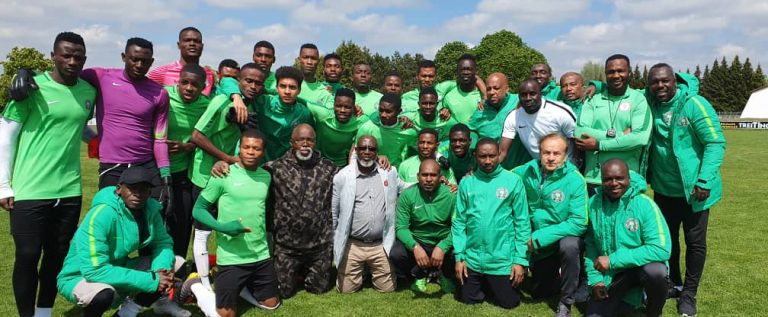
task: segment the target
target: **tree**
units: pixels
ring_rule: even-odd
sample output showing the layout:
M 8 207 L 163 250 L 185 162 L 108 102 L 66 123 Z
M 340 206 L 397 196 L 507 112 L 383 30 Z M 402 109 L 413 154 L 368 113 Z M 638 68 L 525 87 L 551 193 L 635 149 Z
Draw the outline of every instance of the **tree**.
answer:
M 760 65 L 758 63 L 758 65 L 753 76 L 752 81 L 754 82 L 753 87 L 758 87 L 754 89 L 757 89 L 762 88 L 767 85 L 766 84 L 766 78 L 764 74 Z
M 436 82 L 439 82 L 447 80 L 452 80 L 456 78 L 456 67 L 458 58 L 467 53 L 472 53 L 472 50 L 463 42 L 455 41 L 453 42 L 447 43 L 438 50 L 435 56 L 436 69 L 437 71 Z
M 49 71 L 53 70 L 53 64 L 51 60 L 46 58 L 44 54 L 33 48 L 23 47 L 22 48 L 14 47 L 6 56 L 6 60 L 1 62 L 0 63 L 3 68 L 3 73 L 0 77 L 0 111 L 9 102 L 10 98 L 8 94 L 8 90 L 10 86 L 11 80 L 19 68 L 26 68 L 38 71 Z
M 483 79 L 495 72 L 503 72 L 508 78 L 511 91 L 516 92 L 518 87 L 521 82 L 530 77 L 530 70 L 533 65 L 539 63 L 547 63 L 547 60 L 542 53 L 530 47 L 516 34 L 507 30 L 502 30 L 495 33 L 486 35 L 473 50 L 476 56 L 478 63 L 478 73 Z
M 604 65 L 590 61 L 587 61 L 583 66 L 581 70 L 581 74 L 586 82 L 591 80 L 604 81 L 606 80 L 605 73 L 605 69 Z
M 703 79 L 701 70 L 699 65 L 697 65 L 693 74 L 695 77 L 701 81 Z
M 352 87 L 351 75 L 352 75 L 354 65 L 361 63 L 371 64 L 372 58 L 370 51 L 367 47 L 361 47 L 350 40 L 348 41 L 344 41 L 336 48 L 335 52 L 342 58 L 343 70 L 340 80 L 342 84 L 348 87 Z M 372 86 L 373 89 L 378 87 Z
M 643 89 L 644 85 L 642 76 L 639 69 L 639 65 L 635 65 L 634 71 L 630 71 L 629 85 L 631 88 L 638 89 Z

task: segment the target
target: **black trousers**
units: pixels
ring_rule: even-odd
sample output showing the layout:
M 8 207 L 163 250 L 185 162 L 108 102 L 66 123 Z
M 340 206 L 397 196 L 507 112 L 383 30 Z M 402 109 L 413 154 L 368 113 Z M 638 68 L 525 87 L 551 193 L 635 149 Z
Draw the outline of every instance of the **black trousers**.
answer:
M 34 315 L 36 300 L 38 307 L 48 308 L 53 307 L 57 291 L 56 278 L 61 269 L 79 220 L 82 202 L 82 196 L 57 199 L 31 200 L 16 201 L 14 207 L 10 213 L 10 229 L 15 243 L 15 255 L 12 282 L 16 304 L 19 316 L 25 317 Z
M 560 239 L 557 245 L 557 252 L 547 257 L 534 261 L 531 268 L 533 274 L 532 279 L 535 286 L 533 293 L 534 297 L 541 298 L 552 297 L 560 292 L 560 302 L 567 305 L 571 305 L 575 303 L 575 294 L 579 284 L 579 279 L 581 271 L 581 250 L 583 249 L 584 243 L 582 239 L 578 237 L 565 237 Z
M 394 244 L 390 252 L 390 260 L 395 267 L 397 276 L 400 279 L 404 279 L 409 280 L 415 278 L 423 278 L 430 274 L 430 269 L 422 269 L 417 266 L 413 252 L 407 250 L 400 240 L 395 240 Z M 455 275 L 455 260 L 451 249 L 447 252 L 443 250 L 445 254 L 441 270 L 444 277 L 454 279 Z M 436 246 L 430 246 L 417 241 L 417 242 L 425 251 L 428 256 L 430 256 Z
M 667 268 L 663 263 L 653 262 L 643 266 L 626 270 L 615 275 L 611 283 L 608 288 L 608 298 L 604 300 L 589 299 L 586 316 L 591 317 L 616 316 L 622 316 L 626 314 L 625 310 L 629 308 L 627 304 L 623 302 L 622 297 L 630 290 L 636 287 L 643 287 L 646 295 L 646 316 L 661 316 L 666 299 L 667 289 Z
M 460 289 L 459 300 L 464 303 L 469 304 L 478 304 L 487 298 L 495 304 L 506 309 L 511 309 L 518 306 L 521 300 L 521 294 L 519 290 L 511 285 L 510 275 L 490 275 L 479 273 L 468 268 L 468 277 L 464 278 L 464 283 Z
M 174 254 L 182 257 L 186 257 L 187 252 L 190 240 L 193 222 L 192 212 L 195 201 L 193 193 L 194 186 L 187 176 L 188 170 L 172 173 L 172 184 L 173 196 L 172 211 L 167 215 L 165 220 L 167 229 L 174 243 Z
M 654 192 L 654 200 L 660 208 L 670 230 L 670 236 L 672 243 L 671 257 L 669 261 L 670 269 L 670 278 L 674 285 L 683 285 L 681 296 L 688 296 L 695 298 L 705 264 L 707 248 L 706 237 L 708 222 L 709 210 L 694 212 L 684 197 L 668 197 Z M 682 278 L 680 263 L 680 250 L 679 233 L 682 225 L 686 249 L 685 259 L 686 264 L 684 282 Z

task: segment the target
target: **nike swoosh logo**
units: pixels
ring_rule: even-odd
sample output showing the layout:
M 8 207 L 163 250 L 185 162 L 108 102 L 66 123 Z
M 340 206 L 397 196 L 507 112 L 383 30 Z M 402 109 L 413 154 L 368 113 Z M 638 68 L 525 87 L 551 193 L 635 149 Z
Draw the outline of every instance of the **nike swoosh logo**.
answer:
M 524 128 L 527 128 L 527 124 L 526 126 L 521 126 L 517 127 L 520 129 Z
M 423 206 L 414 206 L 414 209 L 418 209 L 423 208 Z
M 58 100 L 54 100 L 52 101 L 47 101 L 47 105 L 49 105 L 54 104 L 59 102 Z
M 121 86 L 121 85 L 115 82 L 112 82 L 112 85 L 115 86 Z
M 237 182 L 236 182 L 232 184 L 234 185 L 232 186 L 238 187 L 244 184 Z

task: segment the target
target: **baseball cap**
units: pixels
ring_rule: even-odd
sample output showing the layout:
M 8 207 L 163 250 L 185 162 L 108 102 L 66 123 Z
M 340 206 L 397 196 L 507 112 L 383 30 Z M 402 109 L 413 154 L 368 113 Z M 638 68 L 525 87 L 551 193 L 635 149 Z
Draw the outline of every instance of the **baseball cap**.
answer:
M 155 171 L 141 166 L 131 166 L 124 171 L 119 178 L 118 183 L 123 184 L 128 184 L 130 185 L 142 183 L 147 183 L 153 186 L 158 186 L 159 184 L 157 176 L 159 174 Z

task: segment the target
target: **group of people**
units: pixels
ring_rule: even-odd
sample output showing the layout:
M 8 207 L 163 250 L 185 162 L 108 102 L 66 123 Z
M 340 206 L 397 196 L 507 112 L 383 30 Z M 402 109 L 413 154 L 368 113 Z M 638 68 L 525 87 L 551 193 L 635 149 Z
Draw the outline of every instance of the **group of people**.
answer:
M 666 300 L 675 296 L 680 316 L 696 316 L 696 295 L 706 256 L 706 235 L 709 210 L 723 195 L 719 169 L 726 144 L 715 112 L 707 100 L 698 95 L 698 80 L 661 62 L 650 69 L 645 92 L 629 88 L 630 59 L 621 53 L 606 58 L 606 82 L 585 82 L 579 73 L 567 72 L 556 82 L 547 63 L 536 64 L 514 94 L 503 72 L 480 78 L 474 56 L 465 54 L 456 61 L 456 79 L 435 84 L 436 65 L 427 59 L 418 64 L 418 87 L 405 93 L 398 73 L 372 74 L 369 64 L 355 63 L 349 88 L 340 83 L 343 58 L 332 52 L 320 57 L 317 45 L 302 44 L 294 67 L 273 68 L 276 48 L 266 40 L 255 43 L 252 63 L 223 60 L 216 71 L 198 65 L 204 47 L 200 30 L 189 26 L 179 32 L 180 60 L 153 69 L 153 43 L 141 38 L 129 38 L 122 54 L 124 69 L 84 68 L 87 53 L 82 37 L 72 32 L 59 33 L 52 46 L 53 71 L 36 74 L 21 69 L 11 85 L 11 100 L 0 119 L 0 205 L 10 212 L 11 230 L 16 248 L 13 288 L 19 316 L 50 316 L 57 291 L 82 309 L 83 316 L 98 316 L 119 304 L 118 316 L 129 317 L 151 305 L 157 313 L 190 316 L 177 302 L 194 297 L 206 316 L 235 317 L 239 297 L 264 310 L 274 310 L 301 288 L 311 293 L 359 291 L 367 279 L 378 292 L 392 292 L 405 282 L 416 292 L 425 292 L 432 280 L 462 303 L 491 302 L 508 310 L 520 304 L 524 288 L 536 299 L 559 298 L 555 316 L 569 316 L 576 302 L 585 302 L 588 316 L 615 316 L 644 305 L 647 316 L 660 316 Z M 99 190 L 78 227 L 82 202 L 79 141 L 87 142 L 90 156 L 99 158 Z M 679 230 L 682 225 L 686 246 L 684 277 L 680 262 Z M 196 274 L 183 272 L 190 241 Z M 208 237 L 215 231 L 216 255 L 208 255 Z M 370 87 L 371 77 L 384 75 L 384 88 Z M 85 123 L 95 115 L 96 132 Z M 315 78 L 321 61 L 324 79 Z M 654 198 L 645 194 L 649 184 Z

